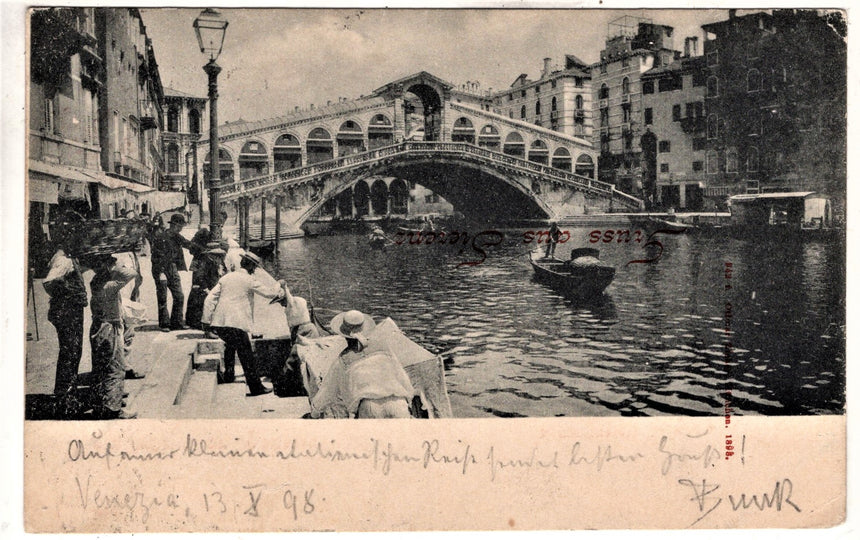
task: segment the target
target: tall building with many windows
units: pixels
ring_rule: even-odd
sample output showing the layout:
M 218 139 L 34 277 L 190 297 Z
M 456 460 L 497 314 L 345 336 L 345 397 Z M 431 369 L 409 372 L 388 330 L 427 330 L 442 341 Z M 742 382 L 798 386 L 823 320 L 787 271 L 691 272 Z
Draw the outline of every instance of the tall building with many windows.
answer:
M 591 66 L 594 119 L 593 143 L 600 151 L 599 165 L 600 179 L 614 184 L 623 191 L 639 195 L 642 189 L 642 172 L 640 138 L 644 132 L 641 75 L 650 69 L 667 65 L 679 57 L 680 53 L 674 49 L 673 27 L 655 24 L 651 20 L 625 16 L 609 22 L 605 47 L 601 52 L 599 61 Z
M 704 44 L 707 71 L 705 105 L 707 117 L 705 166 L 708 183 L 705 195 L 721 199 L 732 194 L 783 191 L 818 191 L 834 198 L 834 209 L 838 214 L 844 208 L 846 179 L 846 127 L 847 57 L 843 18 L 840 13 L 823 13 L 807 10 L 780 9 L 769 14 L 762 12 L 738 17 L 732 9 L 727 20 L 702 26 L 708 36 Z
M 139 10 L 130 8 L 105 9 L 99 8 L 95 10 L 100 55 L 104 60 L 105 86 L 99 97 L 99 106 L 103 113 L 100 117 L 100 137 L 103 169 L 119 178 L 158 189 L 163 172 L 163 161 L 160 141 L 162 125 L 161 110 L 163 91 L 151 43 L 148 39 Z
M 175 207 L 182 202 L 181 194 L 168 194 L 158 191 L 163 163 L 161 156 L 161 106 L 163 95 L 155 55 L 138 10 L 127 8 L 36 8 L 31 11 L 30 32 L 30 77 L 28 87 L 28 194 L 29 248 L 31 267 L 40 268 L 50 255 L 52 226 L 63 213 L 73 211 L 90 218 L 114 219 L 124 210 L 155 212 Z
M 530 80 L 526 74 L 520 74 L 507 90 L 498 92 L 493 95 L 494 111 L 514 119 L 527 122 L 574 137 L 590 138 L 592 133 L 591 110 L 591 77 L 586 64 L 573 55 L 565 55 L 564 66 L 552 65 L 552 58 L 544 58 L 540 77 L 536 80 Z
M 644 132 L 640 137 L 643 195 L 649 208 L 656 207 L 695 210 L 703 209 L 703 192 L 707 184 L 707 177 L 704 170 L 705 148 L 705 119 L 704 108 L 705 80 L 704 57 L 694 56 L 693 39 L 687 38 L 684 57 L 667 65 L 651 69 L 642 75 L 642 123 Z

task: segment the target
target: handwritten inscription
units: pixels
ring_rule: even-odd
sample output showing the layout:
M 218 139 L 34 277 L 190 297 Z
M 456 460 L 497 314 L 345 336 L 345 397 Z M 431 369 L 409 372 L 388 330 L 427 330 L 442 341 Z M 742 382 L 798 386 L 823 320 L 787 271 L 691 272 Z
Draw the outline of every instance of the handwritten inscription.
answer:
M 707 476 L 724 457 L 720 447 L 707 443 L 711 436 L 708 429 L 702 433 L 663 435 L 650 447 L 628 449 L 578 440 L 565 448 L 539 444 L 525 448 L 498 444 L 476 445 L 466 440 L 449 441 L 432 438 L 400 444 L 376 438 L 346 441 L 289 439 L 277 448 L 236 439 L 214 441 L 185 432 L 182 444 L 165 448 L 138 449 L 130 439 L 110 439 L 97 431 L 88 438 L 74 438 L 64 445 L 66 462 L 72 466 L 97 464 L 82 470 L 72 470 L 74 496 L 83 511 L 104 511 L 146 524 L 157 513 L 186 519 L 232 515 L 232 519 L 256 520 L 264 516 L 281 516 L 301 529 L 303 521 L 335 507 L 320 485 L 291 482 L 288 463 L 304 470 L 325 464 L 355 464 L 383 477 L 399 474 L 407 469 L 467 476 L 490 482 L 517 481 L 521 478 L 543 478 L 549 483 L 566 469 L 589 474 L 604 474 L 607 469 L 617 472 L 652 467 L 657 475 L 675 481 L 690 502 L 692 526 L 717 512 L 788 511 L 801 512 L 792 481 L 785 477 L 766 490 L 729 490 Z M 175 462 L 180 468 L 193 467 L 192 463 L 203 460 L 203 467 L 222 467 L 234 460 L 258 462 L 273 474 L 284 474 L 282 483 L 265 482 L 234 484 L 230 481 L 199 486 L 158 481 L 155 485 L 145 481 L 138 469 L 146 463 Z M 102 467 L 116 471 L 128 466 L 138 481 L 125 474 L 120 482 L 112 473 L 103 477 L 97 472 Z

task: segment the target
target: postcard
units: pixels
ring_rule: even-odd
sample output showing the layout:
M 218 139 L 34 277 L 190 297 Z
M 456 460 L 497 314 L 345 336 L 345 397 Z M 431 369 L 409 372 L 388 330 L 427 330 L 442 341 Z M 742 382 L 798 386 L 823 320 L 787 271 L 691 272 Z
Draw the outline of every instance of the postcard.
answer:
M 837 9 L 575 9 L 568 7 L 488 8 L 178 8 L 63 5 L 26 10 L 26 336 L 24 430 L 24 529 L 36 533 L 835 528 L 847 518 L 846 404 L 848 12 Z

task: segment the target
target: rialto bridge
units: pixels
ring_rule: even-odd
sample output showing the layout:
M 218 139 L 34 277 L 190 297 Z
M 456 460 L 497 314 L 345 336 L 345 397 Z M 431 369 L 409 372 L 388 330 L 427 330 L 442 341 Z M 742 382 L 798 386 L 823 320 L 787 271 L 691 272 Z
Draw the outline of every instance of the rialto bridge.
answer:
M 423 72 L 385 85 L 371 95 L 263 121 L 219 125 L 219 166 L 221 173 L 221 200 L 224 205 L 237 204 L 241 221 L 248 222 L 249 208 L 262 210 L 264 222 L 267 203 L 275 208 L 282 232 L 296 233 L 313 214 L 363 217 L 408 213 L 410 184 L 418 183 L 439 194 L 465 215 L 499 219 L 553 219 L 604 211 L 634 211 L 641 208 L 641 201 L 596 180 L 597 153 L 587 141 L 490 112 L 490 106 L 481 97 L 458 93 L 451 84 Z M 208 143 L 198 146 L 201 179 L 205 177 L 209 159 Z

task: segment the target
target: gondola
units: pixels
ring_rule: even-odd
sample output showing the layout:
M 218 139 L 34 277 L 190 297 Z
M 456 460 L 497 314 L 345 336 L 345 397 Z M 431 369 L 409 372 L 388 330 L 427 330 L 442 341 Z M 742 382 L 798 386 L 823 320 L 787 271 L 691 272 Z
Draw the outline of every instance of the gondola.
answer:
M 695 225 L 673 220 L 649 216 L 632 219 L 633 224 L 650 232 L 658 231 L 668 231 L 674 233 L 679 233 L 692 232 L 696 227 Z
M 247 245 L 249 250 L 261 257 L 269 257 L 274 253 L 275 243 L 274 239 L 249 239 Z
M 570 260 L 564 261 L 554 258 L 541 257 L 541 251 L 533 251 L 529 256 L 530 262 L 534 270 L 536 279 L 567 295 L 580 298 L 587 298 L 599 296 L 613 280 L 615 275 L 615 268 L 599 261 L 599 250 L 592 248 L 579 248 L 572 251 Z

